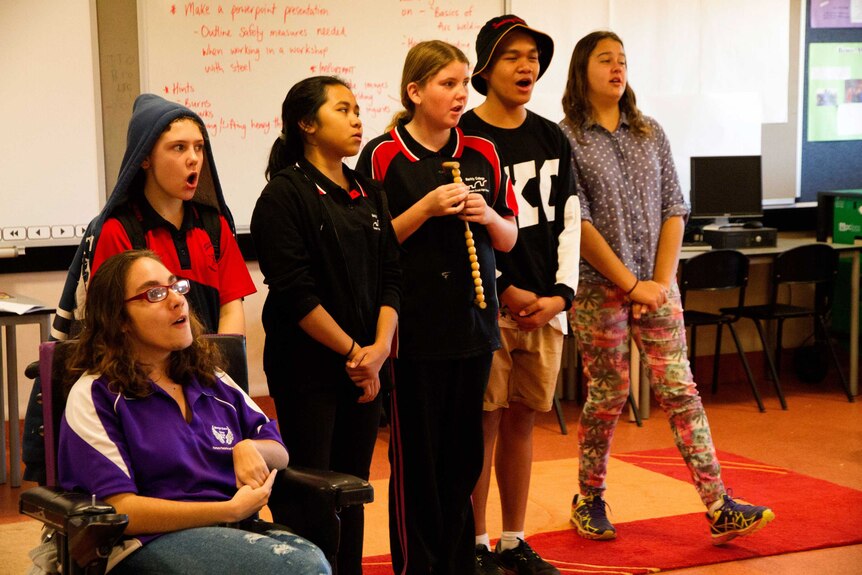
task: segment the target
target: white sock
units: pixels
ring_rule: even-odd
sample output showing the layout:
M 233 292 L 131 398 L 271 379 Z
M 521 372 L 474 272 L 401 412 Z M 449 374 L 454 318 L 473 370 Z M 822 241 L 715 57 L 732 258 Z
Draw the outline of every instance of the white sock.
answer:
M 523 531 L 516 532 L 508 531 L 503 531 L 501 534 L 501 538 L 498 545 L 499 547 L 499 551 L 503 551 L 516 548 L 520 543 L 519 539 L 523 540 L 525 536 Z
M 475 536 L 475 543 L 478 547 L 478 545 L 484 545 L 490 551 L 490 542 L 488 532 L 480 535 Z

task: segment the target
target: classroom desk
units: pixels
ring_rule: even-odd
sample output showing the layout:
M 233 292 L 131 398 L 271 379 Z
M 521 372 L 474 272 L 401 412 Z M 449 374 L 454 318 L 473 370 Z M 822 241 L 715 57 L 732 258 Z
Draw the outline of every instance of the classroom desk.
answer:
M 849 385 L 852 396 L 859 395 L 859 327 L 860 275 L 860 253 L 862 245 L 840 244 L 825 242 L 843 254 L 851 256 L 850 338 L 849 347 L 850 364 Z M 747 255 L 752 264 L 770 263 L 779 254 L 792 248 L 813 243 L 818 243 L 813 233 L 792 233 L 780 232 L 778 236 L 776 247 L 749 248 L 737 250 Z M 641 369 L 632 369 L 631 378 L 632 392 L 637 399 L 642 418 L 648 418 L 650 409 L 650 386 L 640 386 Z M 639 353 L 636 347 L 632 345 L 631 366 L 640 366 Z M 681 251 L 680 260 L 690 259 L 704 251 Z
M 12 487 L 21 487 L 21 445 L 18 403 L 18 385 L 17 344 L 16 329 L 18 325 L 31 324 L 39 324 L 41 341 L 47 341 L 50 331 L 50 319 L 55 310 L 51 308 L 40 308 L 35 311 L 19 315 L 14 313 L 0 312 L 0 348 L 2 344 L 4 332 L 6 337 L 6 356 L 7 360 L 6 379 L 8 394 L 8 407 L 10 427 L 10 469 L 9 474 Z M 2 361 L 2 354 L 0 354 L 0 447 L 0 484 L 6 483 L 7 477 L 5 449 L 6 437 L 6 426 L 2 379 L 3 368 Z

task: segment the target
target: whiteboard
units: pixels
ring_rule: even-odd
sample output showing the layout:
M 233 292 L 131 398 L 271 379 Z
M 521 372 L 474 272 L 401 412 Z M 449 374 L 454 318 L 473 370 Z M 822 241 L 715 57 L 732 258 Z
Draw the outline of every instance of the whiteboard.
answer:
M 247 231 L 254 204 L 265 184 L 264 173 L 272 144 L 281 128 L 280 113 L 285 94 L 294 83 L 310 75 L 335 74 L 350 82 L 360 106 L 366 142 L 382 133 L 394 113 L 401 109 L 399 87 L 404 58 L 410 47 L 421 40 L 441 39 L 460 47 L 474 64 L 476 34 L 487 20 L 502 13 L 502 0 L 376 0 L 369 2 L 350 0 L 319 0 L 312 2 L 183 2 L 168 0 L 139 0 L 138 13 L 142 91 L 155 93 L 184 104 L 199 114 L 206 123 L 225 197 L 240 231 Z M 469 105 L 479 104 L 481 97 L 473 93 Z
M 765 167 L 779 160 L 781 166 L 794 165 L 794 158 L 773 158 L 777 150 L 762 147 L 763 124 L 788 123 L 790 6 L 788 0 L 542 0 L 512 0 L 512 11 L 526 20 L 529 25 L 550 34 L 556 42 L 552 64 L 535 88 L 530 108 L 556 122 L 563 118 L 561 99 L 567 80 L 570 59 L 577 40 L 597 29 L 611 29 L 625 42 L 630 82 L 637 95 L 638 106 L 644 114 L 656 118 L 668 135 L 684 195 L 689 196 L 691 155 L 763 155 Z M 764 199 L 793 197 L 795 191 L 785 186 L 783 176 L 764 170 Z
M 0 159 L 0 255 L 10 255 L 15 248 L 77 244 L 85 226 L 99 210 L 104 193 L 99 105 L 95 51 L 94 9 L 91 0 L 2 0 L 0 7 L 0 106 L 4 119 Z

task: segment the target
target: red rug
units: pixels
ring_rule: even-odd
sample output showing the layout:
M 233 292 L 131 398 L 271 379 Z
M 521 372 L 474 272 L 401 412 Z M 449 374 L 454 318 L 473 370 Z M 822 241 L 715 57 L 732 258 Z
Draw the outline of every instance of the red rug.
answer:
M 544 558 L 558 567 L 562 573 L 578 573 L 632 575 L 815 549 L 862 543 L 862 492 L 720 451 L 724 481 L 741 498 L 771 507 L 777 518 L 762 530 L 748 537 L 741 537 L 722 547 L 714 547 L 711 543 L 704 513 L 696 513 L 616 524 L 618 535 L 616 540 L 599 542 L 586 540 L 576 535 L 573 529 L 539 534 L 528 537 L 529 544 Z M 618 459 L 689 483 L 690 477 L 676 450 L 672 448 L 613 455 Z M 364 575 L 391 575 L 390 557 L 386 556 L 364 558 Z

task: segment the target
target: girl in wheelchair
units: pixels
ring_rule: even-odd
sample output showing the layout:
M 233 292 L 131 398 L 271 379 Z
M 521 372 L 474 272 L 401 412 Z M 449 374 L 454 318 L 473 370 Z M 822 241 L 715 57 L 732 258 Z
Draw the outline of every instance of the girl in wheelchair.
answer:
M 85 327 L 67 365 L 77 380 L 70 391 L 60 433 L 58 468 L 61 487 L 93 494 L 130 518 L 123 547 L 109 564 L 112 573 L 285 573 L 311 575 L 332 573 L 321 551 L 315 545 L 272 524 L 253 521 L 255 532 L 242 529 L 268 501 L 277 470 L 287 466 L 288 456 L 276 426 L 229 376 L 216 369 L 219 359 L 213 345 L 200 338 L 201 326 L 189 310 L 185 295 L 190 283 L 172 274 L 152 251 L 138 250 L 118 254 L 108 259 L 93 277 L 88 291 Z

